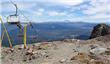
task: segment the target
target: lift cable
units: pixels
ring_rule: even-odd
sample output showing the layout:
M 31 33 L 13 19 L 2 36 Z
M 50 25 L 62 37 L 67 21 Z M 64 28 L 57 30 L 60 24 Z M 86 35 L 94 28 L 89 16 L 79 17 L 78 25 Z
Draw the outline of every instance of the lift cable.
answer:
M 17 9 L 21 14 L 27 21 L 31 22 L 28 18 L 28 17 L 24 15 L 22 11 L 17 7 Z M 17 6 L 17 4 L 16 4 L 11 0 L 9 0 L 11 3 L 12 4 L 15 6 Z
M 17 7 L 17 9 L 20 13 L 28 22 L 32 29 L 37 33 L 37 32 L 34 27 L 32 23 L 32 21 L 30 21 L 30 19 L 26 16 L 25 16 L 21 10 Z M 12 0 L 9 0 L 14 6 L 15 4 Z

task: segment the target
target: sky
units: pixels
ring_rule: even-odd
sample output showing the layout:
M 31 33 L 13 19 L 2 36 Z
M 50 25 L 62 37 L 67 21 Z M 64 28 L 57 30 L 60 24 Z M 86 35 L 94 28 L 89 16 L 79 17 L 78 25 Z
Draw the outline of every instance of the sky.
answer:
M 109 22 L 110 24 L 110 0 L 1 0 L 1 5 L 0 9 L 1 11 L 0 16 L 1 14 L 4 21 L 5 23 L 6 21 L 6 17 L 15 13 L 15 8 L 11 2 L 11 1 L 15 3 L 16 4 L 17 4 L 19 10 L 18 11 L 19 17 L 21 22 L 31 22 L 29 21 L 34 22 L 61 22 L 65 21 L 70 22 L 96 22 L 94 23 L 98 22 L 96 23 L 105 22 Z M 25 16 L 27 17 L 24 17 Z M 26 19 L 27 18 L 29 19 Z

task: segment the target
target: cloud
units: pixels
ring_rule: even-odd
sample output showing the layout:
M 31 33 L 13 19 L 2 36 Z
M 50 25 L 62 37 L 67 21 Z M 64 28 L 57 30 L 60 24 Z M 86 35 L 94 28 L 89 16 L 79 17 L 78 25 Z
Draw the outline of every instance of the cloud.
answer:
M 88 17 L 84 19 L 95 20 L 100 20 L 105 19 L 106 20 L 110 19 L 109 15 L 103 14 L 99 14 L 92 16 L 88 16 Z
M 39 12 L 43 12 L 46 11 L 42 8 L 38 9 Z
M 25 9 L 29 9 L 36 5 L 35 3 L 17 3 L 19 9 L 24 10 Z
M 71 21 L 78 21 L 89 22 L 93 22 L 97 23 L 102 22 L 108 22 L 110 18 L 110 16 L 105 14 L 96 14 L 98 15 L 85 16 L 79 17 L 75 17 L 68 19 Z
M 50 16 L 63 16 L 67 14 L 64 12 L 59 12 L 53 11 L 49 11 L 48 14 Z
M 89 6 L 84 10 L 82 10 L 83 13 L 89 15 L 98 14 L 102 13 L 100 14 L 104 13 L 105 13 L 105 14 L 109 12 L 108 6 L 110 3 L 110 1 L 108 0 L 91 0 L 90 3 L 91 6 Z
M 98 5 L 105 4 L 110 2 L 110 0 L 91 0 L 90 3 L 90 4 L 94 6 Z
M 34 12 L 34 15 L 38 16 L 42 16 L 44 14 L 41 12 Z
M 109 11 L 110 9 L 108 5 L 110 5 L 110 0 L 11 0 L 14 1 L 16 4 L 17 2 L 18 7 L 25 15 L 30 17 L 30 19 L 32 19 L 34 21 L 38 20 L 46 22 L 44 21 L 49 20 L 60 20 L 58 21 L 63 20 L 68 20 L 68 19 L 72 21 L 88 21 L 88 22 L 92 20 L 95 21 L 102 21 L 100 20 L 107 21 L 110 17 L 110 11 Z M 3 0 L 2 3 L 2 12 L 6 14 L 2 14 L 5 16 L 9 15 L 13 13 L 14 13 L 15 9 L 15 8 L 11 3 L 10 5 L 9 0 Z M 21 15 L 20 12 L 19 15 Z M 37 19 L 36 17 L 37 15 Z
M 15 3 L 17 4 L 19 10 L 25 11 L 24 10 L 26 11 L 29 10 L 34 6 L 37 4 L 35 3 L 30 3 L 20 2 Z M 3 2 L 2 5 L 2 12 L 8 12 L 13 11 L 11 12 L 15 11 L 15 9 L 14 5 L 9 2 Z
M 108 10 L 108 6 L 109 5 L 105 4 L 101 6 L 91 7 L 87 8 L 89 9 L 83 11 L 83 13 L 89 15 L 101 13 L 106 13 L 110 10 Z
M 45 9 L 41 8 L 40 8 L 36 11 L 31 12 L 34 14 L 32 15 L 40 16 L 44 15 L 45 11 L 44 13 Z
M 15 0 L 11 0 L 15 2 L 17 1 L 18 2 L 31 2 L 42 3 L 49 4 L 47 3 L 54 4 L 63 5 L 67 5 L 71 6 L 80 4 L 81 3 L 85 1 L 83 0 L 17 0 L 19 1 Z M 6 0 L 6 1 L 7 1 L 8 0 Z
M 51 3 L 52 3 L 64 5 L 69 5 L 70 6 L 77 5 L 83 2 L 83 0 L 47 0 Z

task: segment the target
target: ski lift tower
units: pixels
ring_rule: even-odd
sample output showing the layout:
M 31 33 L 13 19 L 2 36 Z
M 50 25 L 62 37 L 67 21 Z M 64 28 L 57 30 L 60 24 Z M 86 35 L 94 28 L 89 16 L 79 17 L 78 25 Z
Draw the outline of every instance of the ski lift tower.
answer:
M 19 17 L 18 12 L 17 4 L 14 4 L 12 1 L 11 3 L 15 6 L 16 10 L 16 13 L 12 15 L 9 15 L 7 18 L 7 23 L 11 25 L 18 25 L 16 26 L 20 29 L 22 29 L 22 25 L 21 25 Z M 27 25 L 30 25 L 33 29 L 33 26 L 31 22 L 27 23 L 23 23 L 24 25 L 23 29 L 24 27 L 23 32 L 24 32 L 23 35 L 24 44 L 24 48 L 26 48 L 26 41 L 27 43 L 26 37 L 27 37 L 26 33 L 27 29 Z M 12 48 L 12 44 L 7 30 L 1 18 L 0 19 L 2 23 L 8 38 L 10 45 L 11 49 Z
M 19 29 L 22 29 L 22 25 L 21 25 L 19 17 L 17 13 L 18 13 L 18 9 L 17 4 L 16 4 L 12 2 L 11 3 L 15 6 L 16 10 L 16 13 L 12 15 L 9 15 L 8 20 L 7 22 L 12 25 L 17 25 Z M 26 30 L 27 24 L 24 24 L 24 48 L 26 48 Z

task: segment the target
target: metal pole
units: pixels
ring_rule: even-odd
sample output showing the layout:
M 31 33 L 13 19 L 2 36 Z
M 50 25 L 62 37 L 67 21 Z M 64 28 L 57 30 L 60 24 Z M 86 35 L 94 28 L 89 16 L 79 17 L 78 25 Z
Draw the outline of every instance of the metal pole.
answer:
M 9 1 L 16 7 L 16 11 L 15 15 L 17 16 L 18 8 L 17 9 L 17 4 L 13 3 L 15 2 Z
M 16 7 L 16 14 L 15 14 L 17 17 L 17 9 L 18 9 L 16 4 L 13 5 Z
M 3 31 L 2 35 L 1 33 L 0 43 L 0 47 L 1 47 L 4 36 L 5 31 Z
M 26 36 L 27 38 L 26 34 L 27 24 L 24 24 L 24 47 L 26 50 Z

